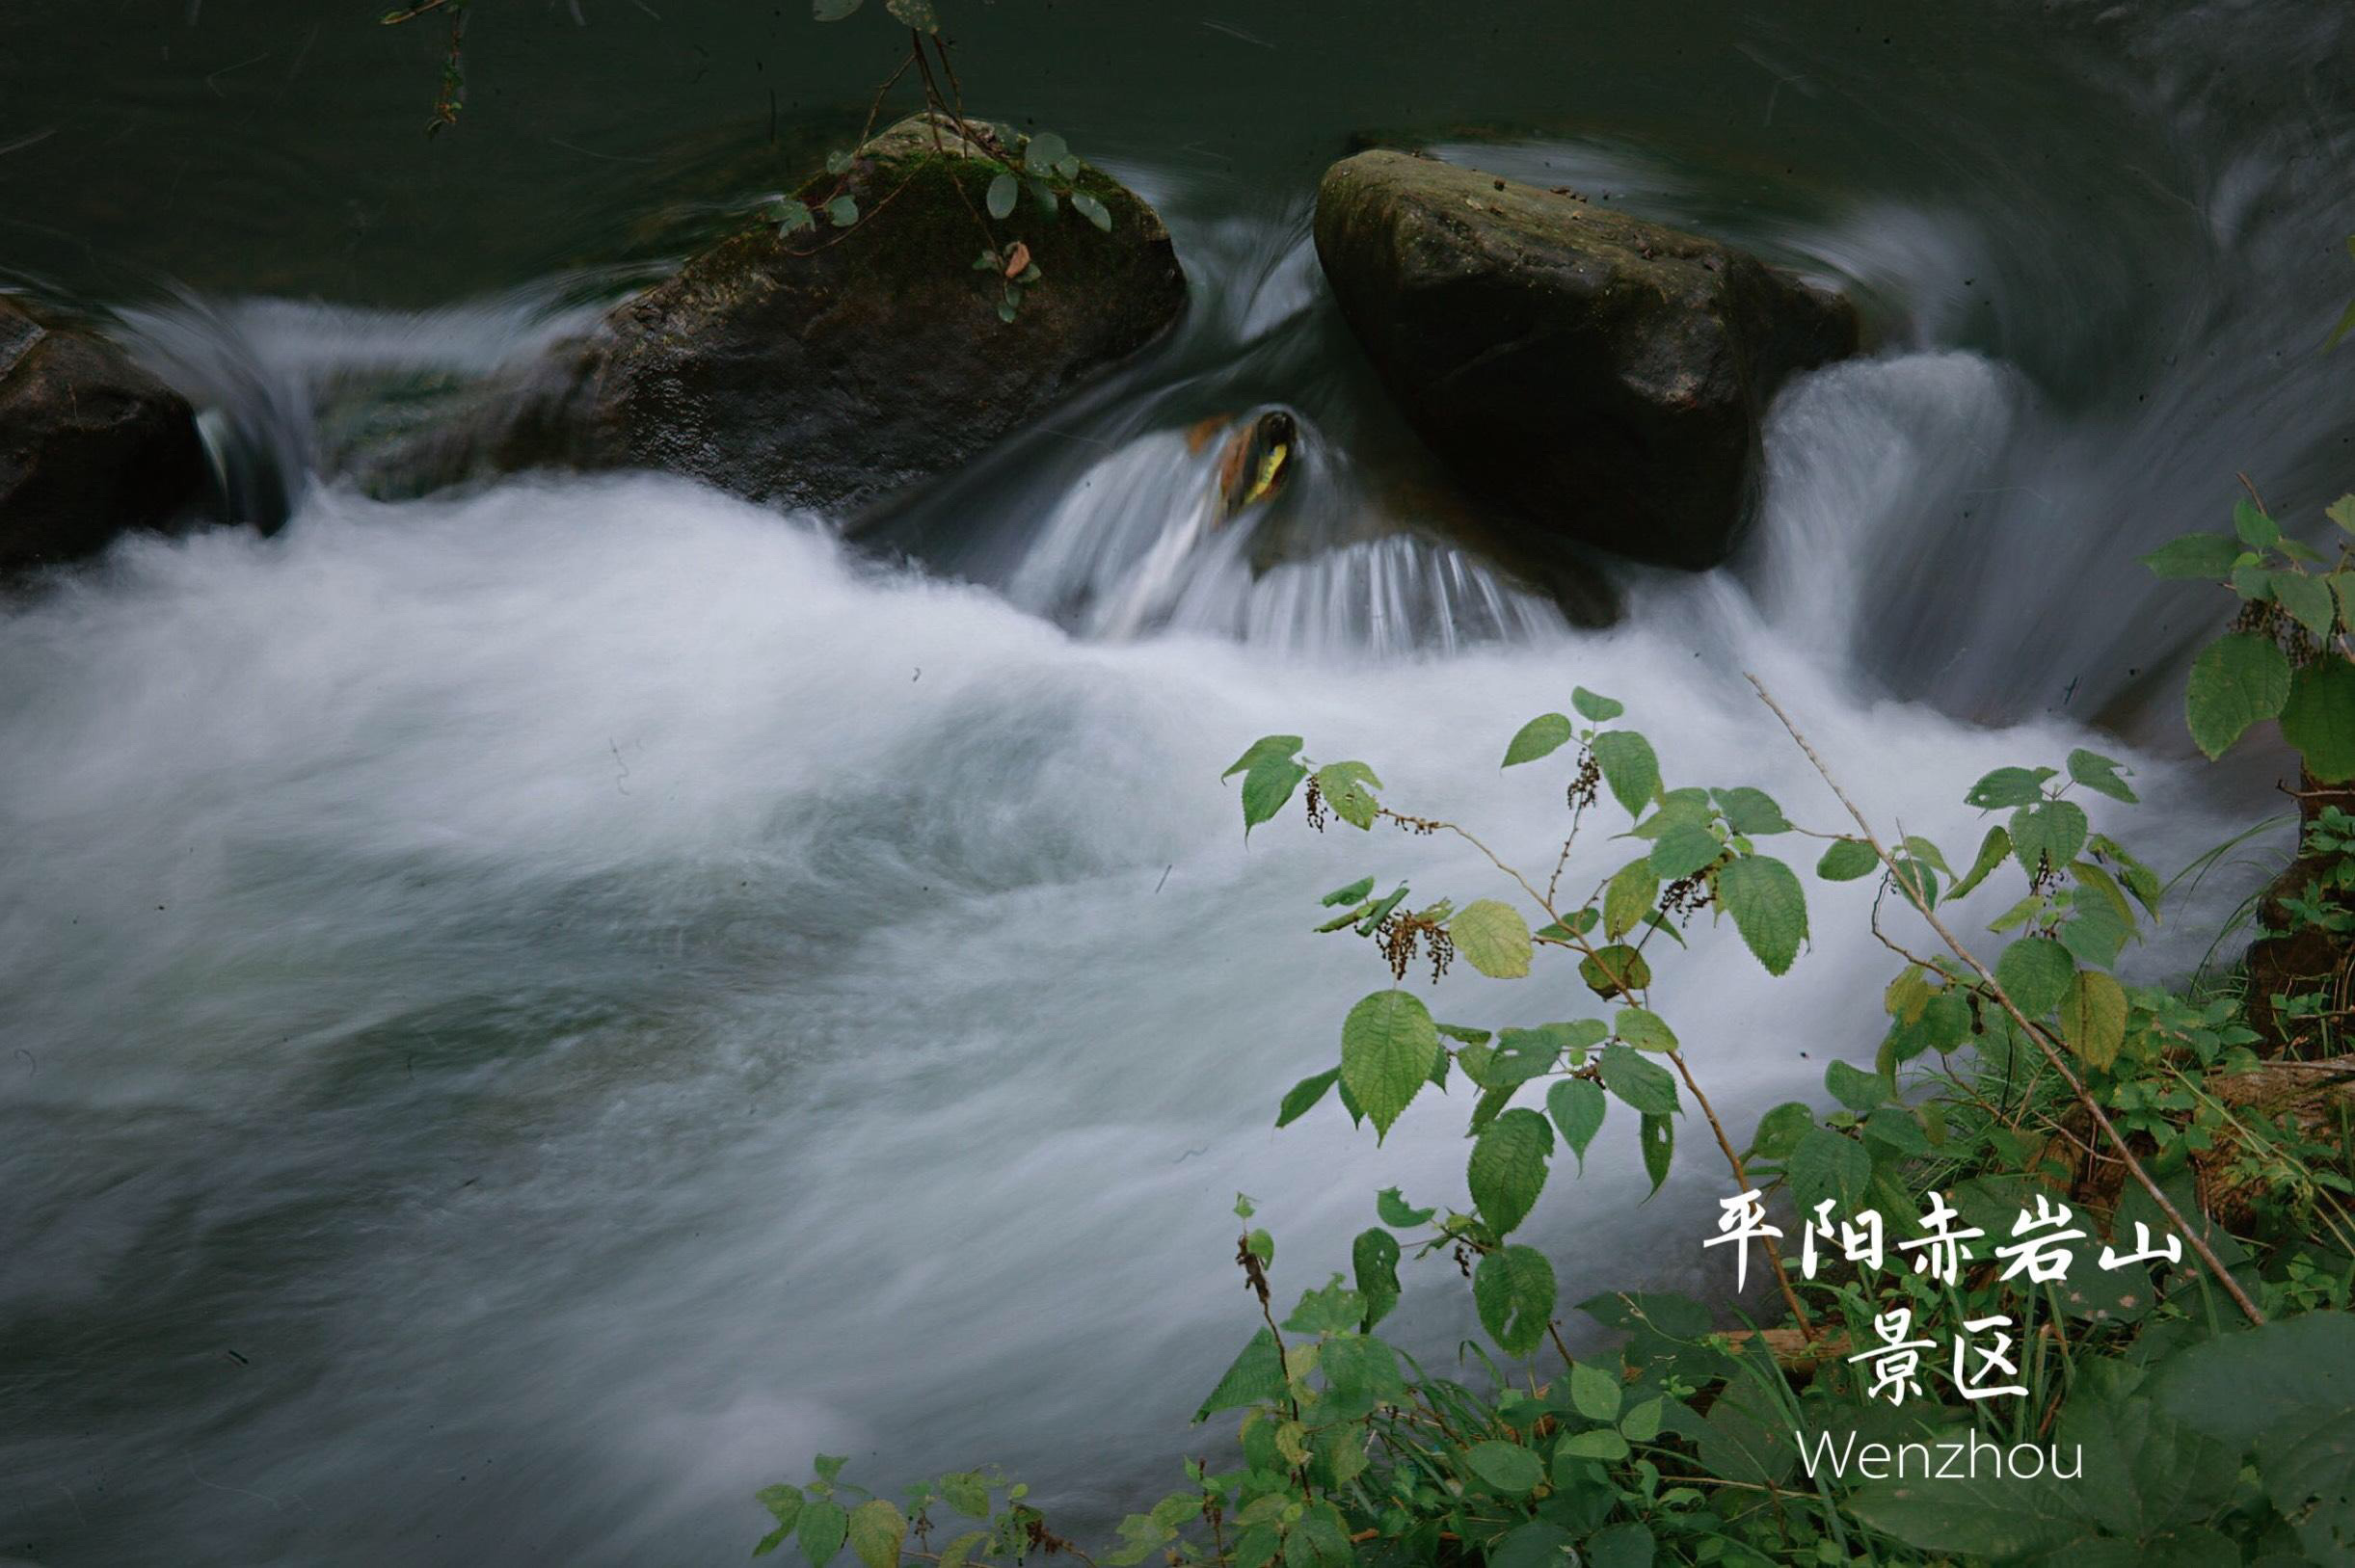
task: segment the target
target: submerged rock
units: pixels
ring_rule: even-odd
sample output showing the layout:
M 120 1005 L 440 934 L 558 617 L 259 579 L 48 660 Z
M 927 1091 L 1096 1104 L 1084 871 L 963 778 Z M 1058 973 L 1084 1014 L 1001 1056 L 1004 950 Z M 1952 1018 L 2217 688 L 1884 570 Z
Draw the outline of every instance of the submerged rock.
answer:
M 1730 247 L 1537 188 L 1404 153 L 1369 150 L 1336 164 L 1321 182 L 1314 224 L 1318 254 L 1347 320 L 1411 425 L 1466 489 L 1507 514 L 1496 525 L 1510 551 L 1544 573 L 1582 542 L 1642 560 L 1699 570 L 1724 560 L 1754 507 L 1760 415 L 1791 374 L 1856 352 L 1860 332 L 1854 307 Z
M 979 268 L 988 191 L 1017 148 L 966 141 L 947 122 L 917 117 L 865 145 L 847 172 L 844 191 L 861 215 L 855 226 L 781 234 L 771 222 L 747 227 L 694 256 L 673 277 L 614 307 L 589 336 L 570 343 L 462 425 L 373 464 L 376 488 L 411 492 L 478 473 L 542 466 L 656 468 L 693 476 L 748 498 L 838 510 L 855 508 L 953 467 L 1165 330 L 1182 310 L 1187 291 L 1167 232 L 1150 207 L 1117 182 L 1083 164 L 1066 188 L 1097 202 L 1111 223 L 1101 228 L 1067 199 L 1051 215 L 1025 179 L 1014 211 L 992 225 L 1002 261 Z M 1009 273 L 1019 280 L 1013 320 L 1001 319 Z
M 0 576 L 94 554 L 125 531 L 168 526 L 188 516 L 206 491 L 208 470 L 193 412 L 187 401 L 98 334 L 40 316 L 6 297 L 0 297 Z

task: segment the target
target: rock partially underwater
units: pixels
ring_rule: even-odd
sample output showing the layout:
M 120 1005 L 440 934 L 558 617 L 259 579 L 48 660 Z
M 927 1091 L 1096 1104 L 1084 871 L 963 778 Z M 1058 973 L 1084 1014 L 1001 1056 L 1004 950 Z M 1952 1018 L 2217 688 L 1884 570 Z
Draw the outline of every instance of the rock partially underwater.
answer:
M 1790 375 L 1856 352 L 1860 328 L 1854 307 L 1731 247 L 1544 190 L 1405 153 L 1368 150 L 1334 165 L 1319 188 L 1314 232 L 1320 259 L 1350 326 L 1410 424 L 1459 482 L 1497 511 L 1506 550 L 1543 575 L 1585 544 L 1647 562 L 1702 570 L 1726 559 L 1755 507 L 1760 416 Z
M 209 489 L 209 470 L 190 403 L 103 337 L 0 296 L 0 577 L 94 554 L 127 531 L 172 527 L 195 516 Z
M 689 259 L 676 275 L 615 306 L 595 329 L 489 393 L 454 422 L 359 460 L 361 473 L 380 492 L 412 493 L 466 478 L 517 469 L 646 467 L 692 476 L 747 498 L 843 512 L 855 510 L 950 470 L 1166 330 L 1184 308 L 1187 288 L 1166 230 L 1151 208 L 1120 183 L 1083 164 L 1057 178 L 1067 198 L 1050 212 L 1026 177 L 1014 211 L 988 224 L 1002 249 L 997 262 L 977 268 L 990 186 L 1023 151 L 981 130 L 970 141 L 945 120 L 918 116 L 865 144 L 843 174 L 843 191 L 860 214 L 855 226 L 781 232 L 773 223 L 751 225 Z M 1011 274 L 1020 308 L 1001 319 Z

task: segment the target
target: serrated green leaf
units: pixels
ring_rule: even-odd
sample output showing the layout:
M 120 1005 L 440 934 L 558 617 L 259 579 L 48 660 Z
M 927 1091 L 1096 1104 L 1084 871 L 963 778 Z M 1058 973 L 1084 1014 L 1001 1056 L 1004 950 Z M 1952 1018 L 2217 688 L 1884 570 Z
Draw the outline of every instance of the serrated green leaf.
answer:
M 1357 1292 L 1365 1304 L 1365 1316 L 1359 1327 L 1369 1334 L 1399 1301 L 1401 1289 L 1396 1271 L 1402 1251 L 1395 1236 L 1385 1229 L 1370 1228 L 1353 1238 L 1352 1264 Z M 1329 1377 L 1333 1369 L 1329 1363 L 1326 1369 Z
M 2127 924 L 2106 904 L 2089 901 L 2057 930 L 2057 938 L 2080 965 L 2105 969 L 2114 965 L 2129 932 Z
M 1430 1208 L 1416 1209 L 1406 1204 L 1400 1189 L 1396 1187 L 1381 1189 L 1377 1198 L 1378 1213 L 1385 1225 L 1405 1229 L 1409 1229 L 1428 1223 L 1437 1210 Z
M 1506 1029 L 1500 1033 L 1495 1051 L 1485 1067 L 1485 1086 L 1513 1086 L 1549 1073 L 1564 1051 L 1579 1039 L 1572 1025 L 1554 1023 L 1532 1029 Z
M 1780 975 L 1788 971 L 1808 933 L 1804 890 L 1796 873 L 1779 860 L 1752 854 L 1721 867 L 1716 874 L 1717 899 L 1734 923 L 1745 943 L 1771 974 Z
M 1841 1104 L 1860 1116 L 1890 1098 L 1890 1085 L 1887 1079 L 1875 1074 L 1865 1073 L 1846 1062 L 1835 1059 L 1827 1065 L 1825 1076 L 1826 1088 Z
M 1499 1237 L 1516 1229 L 1527 1216 L 1544 1186 L 1554 1133 L 1544 1118 L 1532 1109 L 1517 1107 L 1503 1111 L 1479 1136 L 1468 1162 L 1468 1186 L 1476 1207 Z
M 2086 842 L 2090 829 L 2085 811 L 2072 801 L 2054 800 L 2020 809 L 2011 817 L 2008 830 L 2015 857 L 2031 877 L 2042 871 L 2057 871 L 2074 861 Z
M 1268 735 L 1255 740 L 1220 776 L 1222 781 L 1248 770 L 1268 758 L 1293 759 L 1304 746 L 1304 738 L 1298 735 Z
M 1607 998 L 1645 990 L 1649 986 L 1651 978 L 1647 964 L 1638 950 L 1622 943 L 1613 943 L 1581 958 L 1578 968 L 1582 978 L 1596 995 Z
M 2355 665 L 2336 656 L 2326 656 L 2296 670 L 2281 717 L 2282 736 L 2300 754 L 2308 770 L 2319 784 L 2339 784 L 2355 778 Z
M 2044 782 L 2053 776 L 2053 770 L 2047 768 L 2032 769 L 2013 766 L 1996 769 L 1982 777 L 1966 795 L 1964 803 L 1984 810 L 2002 809 L 2031 804 L 2042 798 Z
M 1890 873 L 1892 885 L 1925 907 L 1935 905 L 1939 897 L 1939 882 L 1935 871 L 1918 861 L 1907 858 L 1895 860 Z
M 1758 789 L 1744 786 L 1728 789 L 1713 789 L 1710 794 L 1733 831 L 1748 837 L 1766 837 L 1792 831 L 1791 826 L 1774 800 Z
M 1949 890 L 1949 898 L 1960 898 L 1975 889 L 2013 854 L 2013 845 L 2007 830 L 1999 825 L 1988 830 L 1968 873 Z
M 1318 789 L 1325 803 L 1343 820 L 1361 830 L 1371 829 L 1378 804 L 1371 790 L 1379 787 L 1379 780 L 1364 762 L 1345 760 L 1325 765 L 1315 775 Z
M 1628 863 L 1614 874 L 1607 885 L 1603 904 L 1603 931 L 1614 942 L 1635 928 L 1651 910 L 1657 898 L 1661 881 L 1646 858 Z
M 1566 715 L 1550 711 L 1533 719 L 1521 727 L 1510 742 L 1501 766 L 1509 767 L 1539 759 L 1553 753 L 1572 737 L 1573 726 Z
M 1644 1115 L 1639 1121 L 1639 1140 L 1644 1165 L 1650 1182 L 1650 1193 L 1656 1193 L 1667 1178 L 1672 1165 L 1674 1138 L 1673 1121 L 1666 1115 Z
M 1607 1101 L 1601 1085 L 1585 1078 L 1563 1078 L 1550 1087 L 1547 1094 L 1547 1110 L 1583 1172 L 1583 1156 L 1605 1118 Z
M 1674 1114 L 1679 1108 L 1675 1080 L 1669 1071 L 1650 1061 L 1628 1047 L 1615 1044 L 1604 1047 L 1595 1063 L 1604 1087 L 1642 1115 L 1667 1116 Z
M 2060 1013 L 2061 1034 L 2071 1051 L 2091 1067 L 2105 1070 L 2115 1062 L 2123 1044 L 2129 1004 L 2117 979 L 2097 970 L 2084 970 L 2074 974 Z
M 1193 1417 L 1196 1424 L 1220 1411 L 1244 1406 L 1280 1395 L 1287 1386 L 1280 1348 L 1272 1331 L 1263 1326 L 1247 1342 Z
M 1448 930 L 1457 949 L 1482 973 L 1494 978 L 1516 978 L 1528 975 L 1534 947 L 1529 929 L 1519 912 L 1498 900 L 1483 899 L 1466 906 L 1450 920 Z
M 1881 869 L 1882 863 L 1869 844 L 1858 839 L 1840 839 L 1830 845 L 1817 864 L 1817 875 L 1823 880 L 1836 882 L 1855 880 Z
M 1664 1020 L 1646 1009 L 1632 1006 L 1619 1009 L 1616 1017 L 1615 1031 L 1621 1040 L 1638 1050 L 1667 1053 L 1678 1049 L 1678 1039 Z
M 2031 936 L 2014 941 L 1998 959 L 1994 972 L 1996 981 L 2023 1015 L 2034 1020 L 2058 1007 L 2067 995 L 2076 967 L 2071 953 L 2055 940 Z
M 1639 732 L 1628 731 L 1609 731 L 1595 736 L 1591 749 L 1614 797 L 1632 817 L 1639 817 L 1660 793 L 1661 780 L 1657 758 L 1648 741 Z
M 1654 873 L 1664 879 L 1673 880 L 1692 875 L 1707 867 L 1724 854 L 1724 842 L 1707 827 L 1697 825 L 1670 827 L 1656 841 L 1648 855 L 1646 864 Z
M 799 1487 L 784 1484 L 775 1484 L 763 1488 L 755 1497 L 771 1514 L 777 1524 L 783 1528 L 779 1533 L 781 1537 L 794 1526 L 807 1500 Z
M 2067 759 L 2067 770 L 2074 782 L 2099 793 L 2131 804 L 2137 802 L 2138 796 L 2120 775 L 2121 763 L 2080 747 L 2072 751 Z
M 1517 1357 L 1533 1353 L 1545 1338 L 1556 1298 L 1556 1281 L 1551 1265 L 1541 1253 L 1521 1244 L 1508 1244 L 1485 1256 L 1476 1267 L 1473 1285 L 1475 1306 L 1484 1328 L 1507 1354 Z
M 801 1512 L 796 1528 L 797 1543 L 812 1568 L 821 1568 L 840 1553 L 847 1533 L 847 1515 L 840 1505 L 827 1499 L 810 1501 Z
M 1485 1568 L 1561 1568 L 1575 1560 L 1576 1537 L 1559 1526 L 1539 1520 L 1517 1525 L 1489 1545 L 1485 1557 Z
M 1320 1102 L 1338 1080 L 1340 1071 L 1336 1068 L 1302 1079 L 1284 1095 L 1275 1126 L 1280 1129 L 1297 1120 Z
M 2329 585 L 2322 577 L 2280 570 L 2269 574 L 2274 600 L 2314 637 L 2326 640 L 2331 636 L 2337 617 L 2337 608 Z
M 870 1499 L 851 1510 L 847 1522 L 847 1540 L 854 1554 L 867 1568 L 897 1568 L 909 1525 L 897 1505 L 885 1499 Z
M 1557 1452 L 1574 1458 L 1615 1463 L 1626 1459 L 1630 1452 L 1627 1441 L 1617 1431 L 1601 1428 L 1566 1434 L 1557 1445 Z
M 1753 1156 L 1777 1161 L 1786 1159 L 1816 1122 L 1811 1107 L 1802 1102 L 1787 1102 L 1771 1108 L 1761 1116 L 1751 1150 Z
M 1861 1144 L 1827 1128 L 1817 1126 L 1809 1128 L 1786 1161 L 1786 1180 L 1794 1202 L 1804 1213 L 1827 1198 L 1833 1199 L 1838 1209 L 1853 1209 L 1863 1199 L 1871 1182 L 1871 1156 Z
M 2053 1550 L 2053 1561 L 2084 1562 L 2096 1568 L 2090 1550 L 2096 1529 L 2073 1485 L 2043 1476 L 2006 1475 L 1926 1479 L 1884 1479 L 1863 1484 L 1853 1493 L 1848 1504 L 1866 1524 L 1917 1549 L 1972 1562 L 2016 1562 L 2036 1554 Z
M 983 1475 L 973 1472 L 944 1474 L 939 1479 L 942 1495 L 957 1511 L 971 1518 L 986 1520 L 991 1512 L 990 1486 Z
M 1435 1025 L 1424 1003 L 1407 992 L 1394 989 L 1369 995 L 1354 1005 L 1343 1023 L 1341 1079 L 1382 1137 L 1429 1078 L 1439 1045 Z
M 1268 756 L 1254 763 L 1244 777 L 1241 793 L 1246 838 L 1253 828 L 1269 820 L 1289 802 L 1299 784 L 1307 775 L 1307 770 L 1296 761 Z
M 1464 1453 L 1466 1464 L 1474 1475 L 1488 1486 L 1505 1495 L 1517 1497 L 1530 1493 L 1544 1477 L 1544 1467 L 1539 1456 L 1530 1449 L 1515 1445 L 1490 1440 L 1474 1443 Z
M 2091 897 L 2116 917 L 2122 928 L 2129 930 L 2134 926 L 2136 917 L 2117 881 L 2104 869 L 2093 862 L 2080 858 L 2070 866 L 2073 877 Z M 2082 895 L 2075 900 L 2080 909 L 2091 907 L 2087 898 Z
M 1625 706 L 1618 701 L 1592 692 L 1583 687 L 1574 687 L 1572 698 L 1573 708 L 1582 716 L 1594 723 L 1604 723 L 1622 715 Z
M 1952 878 L 1953 874 L 1937 843 L 1917 836 L 1908 836 L 1902 839 L 1900 847 L 1906 855 L 1933 868 L 1942 876 Z
M 2227 576 L 2241 551 L 2237 542 L 2218 535 L 2196 534 L 2183 536 L 2140 558 L 2142 564 L 2162 579 L 2218 581 Z
M 2205 648 L 2194 661 L 2186 690 L 2186 719 L 2194 741 L 2210 759 L 2220 757 L 2251 725 L 2280 715 L 2290 695 L 2291 672 L 2287 657 L 2271 639 L 2252 632 L 2229 634 Z
M 2235 503 L 2234 518 L 2235 532 L 2242 542 L 2254 549 L 2261 551 L 2272 548 L 2281 539 L 2279 524 L 2252 501 L 2242 498 Z

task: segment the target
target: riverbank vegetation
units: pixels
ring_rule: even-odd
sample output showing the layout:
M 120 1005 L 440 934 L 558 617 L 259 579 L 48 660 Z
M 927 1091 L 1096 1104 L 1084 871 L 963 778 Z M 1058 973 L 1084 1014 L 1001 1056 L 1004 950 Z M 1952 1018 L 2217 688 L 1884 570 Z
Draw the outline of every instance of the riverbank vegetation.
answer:
M 2161 988 L 2121 978 L 2121 959 L 2170 913 L 2171 884 L 2132 852 L 2132 775 L 2090 749 L 2008 765 L 1956 788 L 1990 823 L 1968 853 L 1871 819 L 1764 685 L 1757 690 L 1825 782 L 1819 801 L 1779 801 L 1745 784 L 1667 780 L 1628 701 L 1578 688 L 1506 742 L 1502 765 L 1559 775 L 1564 838 L 1533 860 L 1389 798 L 1370 762 L 1316 759 L 1300 735 L 1264 736 L 1234 763 L 1246 833 L 1297 809 L 1313 827 L 1462 838 L 1496 876 L 1436 896 L 1379 868 L 1323 896 L 1319 930 L 1366 942 L 1388 981 L 1347 1011 L 1335 1065 L 1280 1094 L 1275 1124 L 1344 1113 L 1378 1141 L 1404 1117 L 1468 1111 L 1463 1190 L 1372 1193 L 1351 1277 L 1288 1281 L 1249 1198 L 1239 1196 L 1236 1256 L 1260 1319 L 1192 1419 L 1212 1424 L 1180 1487 L 1128 1518 L 1109 1548 L 1067 1540 L 1020 1483 L 981 1469 L 873 1497 L 828 1455 L 809 1480 L 762 1491 L 773 1527 L 754 1552 L 952 1565 L 1069 1555 L 1084 1562 L 1559 1564 L 1941 1562 L 2338 1563 L 2355 1559 L 2355 1210 L 2348 1206 L 2355 1058 L 2344 1051 L 2355 950 L 2355 548 L 2312 550 L 2252 498 L 2225 532 L 2177 541 L 2147 559 L 2161 576 L 2219 579 L 2240 609 L 2190 670 L 2185 719 L 2210 757 L 2270 720 L 2302 764 L 2296 860 L 2256 901 L 2248 951 Z M 1821 1105 L 1790 1102 L 1741 1127 L 1707 1092 L 1711 1058 L 1740 1044 L 1680 1035 L 1675 997 L 1709 981 L 1685 934 L 1698 919 L 1730 921 L 1751 959 L 1778 976 L 1806 961 L 1809 880 L 1875 884 L 1870 922 L 1891 958 L 1885 1035 L 1869 1067 L 1833 1060 Z M 1566 1205 L 1602 1127 L 1632 1118 L 1654 1191 L 1680 1157 L 1721 1164 L 1726 1194 L 1712 1254 L 1760 1289 L 1711 1303 L 1635 1289 L 1566 1303 L 1531 1221 Z M 1468 1289 L 1488 1342 L 1465 1346 L 1466 1376 L 1439 1375 L 1378 1332 L 1405 1289 Z M 1561 996 L 1563 1019 L 1532 1029 L 1433 1016 L 1415 987 L 1458 966 Z M 1573 845 L 1608 835 L 1628 845 L 1627 862 L 1591 890 L 1564 886 Z M 1619 1335 L 1615 1351 L 1575 1356 L 1563 1327 L 1574 1312 Z M 2006 885 L 2018 897 L 1991 919 L 1967 895 Z M 2355 537 L 2353 496 L 2327 514 Z

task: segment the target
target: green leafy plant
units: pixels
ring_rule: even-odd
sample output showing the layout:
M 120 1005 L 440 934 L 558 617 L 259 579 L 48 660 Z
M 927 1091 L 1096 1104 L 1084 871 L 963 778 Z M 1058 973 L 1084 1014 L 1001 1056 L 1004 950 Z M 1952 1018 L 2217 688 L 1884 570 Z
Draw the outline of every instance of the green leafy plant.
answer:
M 2163 913 L 2165 884 L 2113 835 L 2138 798 L 2129 768 L 2091 750 L 1989 772 L 1961 795 L 1991 819 L 1967 863 L 1923 836 L 1875 831 L 1773 696 L 1759 689 L 1846 816 L 1813 828 L 1754 785 L 1673 784 L 1622 702 L 1580 688 L 1506 742 L 1502 766 L 1555 774 L 1567 822 L 1534 871 L 1459 824 L 1392 805 L 1373 765 L 1312 757 L 1301 735 L 1263 736 L 1232 764 L 1246 837 L 1298 803 L 1307 823 L 1460 840 L 1487 864 L 1482 885 L 1419 896 L 1418 874 L 1384 865 L 1323 895 L 1314 929 L 1364 941 L 1388 978 L 1340 1018 L 1335 1061 L 1279 1097 L 1279 1129 L 1336 1103 L 1378 1141 L 1459 1081 L 1469 1090 L 1462 1195 L 1422 1205 L 1384 1188 L 1342 1275 L 1310 1285 L 1275 1315 L 1276 1240 L 1241 1196 L 1236 1257 L 1262 1318 L 1194 1416 L 1238 1419 L 1225 1461 L 1189 1460 L 1185 1486 L 1124 1521 L 1107 1561 L 1301 1567 L 1350 1562 L 1717 1563 L 2346 1560 L 2355 1553 L 2355 1466 L 2342 1368 L 2355 1364 L 2355 1227 L 2345 1204 L 2355 1111 L 2298 1050 L 2334 1043 L 2332 998 L 2280 997 L 2316 1027 L 2288 1044 L 2252 1026 L 2232 986 L 2183 994 L 2122 981 L 2118 961 Z M 1810 936 L 1806 865 L 1819 883 L 1877 882 L 1869 925 L 1898 962 L 1870 1064 L 1830 1062 L 1822 1101 L 1771 1106 L 1743 1140 L 1710 1101 L 1696 1066 L 1733 1044 L 1677 1017 L 1677 984 L 1720 960 L 1686 947 L 1697 920 L 1728 922 L 1749 957 L 1774 976 L 1804 963 Z M 1776 1310 L 1760 1323 L 1665 1293 L 1607 1292 L 1577 1304 L 1618 1349 L 1579 1356 L 1565 1334 L 1556 1265 L 1529 1236 L 1621 1116 L 1656 1192 L 1695 1114 L 1737 1191 L 1721 1239 L 1763 1254 Z M 866 1509 L 865 1562 L 1023 1560 L 1029 1553 L 1079 1553 L 1009 1488 L 1001 1502 L 957 1480 L 980 1528 L 933 1552 L 925 1510 L 954 1476 L 915 1488 L 905 1508 L 867 1502 L 803 1534 L 804 1494 L 763 1494 L 814 1565 L 838 1553 Z M 2244 518 L 2229 562 L 2212 544 L 2169 546 L 2169 565 L 2216 565 L 2254 609 L 2234 636 L 2266 636 L 2296 673 L 2345 656 L 2343 620 L 2299 613 L 2312 593 L 2255 572 L 2344 584 Z M 1981 1394 L 1953 1387 L 1894 1400 L 1868 1366 L 1898 1314 L 2016 1328 L 2018 1384 Z M 1949 1220 L 1992 1236 L 2031 1203 L 2086 1246 L 2136 1238 L 2133 1257 L 2097 1271 L 2024 1275 L 1961 1255 L 1948 1271 L 1881 1267 L 1855 1226 L 1901 1250 L 1936 1244 Z M 1802 1449 L 2034 1444 L 2079 1454 L 2076 1476 L 1907 1480 L 1804 1461 Z M 1377 1332 L 1405 1296 L 1408 1262 L 1451 1262 L 1488 1342 L 1463 1346 L 1465 1381 L 1434 1374 Z M 2286 935 L 2346 942 L 2355 879 L 2355 815 L 2318 810 L 2301 846 L 2315 874 L 2285 908 Z M 1558 1020 L 1529 1027 L 1438 1017 L 1416 991 L 1462 963 L 1494 983 L 1545 987 Z M 1575 844 L 1610 822 L 1628 858 L 1581 891 L 1564 890 Z M 1965 899 L 2003 879 L 2020 893 L 1984 925 L 1992 963 L 1961 936 Z M 2194 732 L 2227 745 L 2213 690 L 2195 673 Z
M 2299 754 L 2312 780 L 2336 784 L 2355 779 L 2355 495 L 2342 496 L 2324 515 L 2346 537 L 2334 560 L 2288 534 L 2253 495 L 2235 509 L 2233 535 L 2198 534 L 2175 540 L 2144 560 L 2161 577 L 2216 580 L 2231 590 L 2242 604 L 2229 633 L 2204 648 L 2195 660 L 2186 691 L 2186 717 L 2193 738 L 2209 757 L 2220 757 L 2256 724 L 2278 719 L 2284 739 Z

